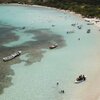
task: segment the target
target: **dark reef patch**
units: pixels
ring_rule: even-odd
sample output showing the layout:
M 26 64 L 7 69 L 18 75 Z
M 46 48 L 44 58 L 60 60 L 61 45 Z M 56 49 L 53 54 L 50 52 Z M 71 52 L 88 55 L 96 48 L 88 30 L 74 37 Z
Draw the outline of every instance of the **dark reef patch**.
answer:
M 38 29 L 34 30 L 36 29 L 26 30 L 23 32 L 26 34 L 32 34 L 34 35 L 33 39 L 37 40 L 35 41 L 30 41 L 23 43 L 23 44 L 12 47 L 7 47 L 3 46 L 4 43 L 8 43 L 12 41 L 18 40 L 20 38 L 14 34 L 14 31 L 18 31 L 15 29 L 20 29 L 22 28 L 17 28 L 10 26 L 0 26 L 0 94 L 2 94 L 4 89 L 5 88 L 6 88 L 12 85 L 13 83 L 11 82 L 12 78 L 13 74 L 14 76 L 14 72 L 11 68 L 10 69 L 11 65 L 22 62 L 22 61 L 26 62 L 26 66 L 36 62 L 40 62 L 43 57 L 43 55 L 51 44 L 52 40 L 53 41 L 57 42 L 58 46 L 58 49 L 64 47 L 66 45 L 64 40 L 62 36 L 55 34 L 51 31 L 48 29 Z M 2 58 L 11 54 L 17 51 L 18 51 L 20 50 L 22 51 L 22 55 L 28 53 L 28 58 L 30 58 L 26 61 L 27 60 L 22 60 L 18 57 L 12 60 L 7 62 L 3 62 Z
M 17 28 L 11 26 L 5 25 L 1 26 L 0 24 L 0 45 L 1 45 L 8 42 L 18 40 L 18 36 L 15 36 L 13 31 L 17 29 Z

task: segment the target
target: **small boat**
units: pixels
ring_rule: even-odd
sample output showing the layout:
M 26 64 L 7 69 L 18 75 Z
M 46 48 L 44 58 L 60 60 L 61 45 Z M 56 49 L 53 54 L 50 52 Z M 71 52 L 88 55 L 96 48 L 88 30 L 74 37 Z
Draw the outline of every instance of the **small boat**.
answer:
M 59 46 L 57 45 L 59 44 L 54 44 L 50 46 L 49 49 L 53 49 Z
M 74 30 L 70 31 L 67 31 L 67 34 L 74 33 Z
M 86 22 L 90 22 L 90 20 L 85 19 Z
M 87 23 L 87 25 L 94 25 L 94 23 Z
M 89 29 L 88 28 L 87 33 L 90 33 L 91 30 Z
M 75 81 L 76 84 L 86 81 L 86 76 L 82 75 L 80 75 Z
M 75 83 L 77 84 L 83 82 L 84 80 L 77 81 L 76 79 Z
M 81 25 L 76 27 L 78 27 L 78 29 L 80 29 L 83 27 Z
M 75 26 L 77 24 L 71 24 L 71 26 Z
M 100 22 L 99 20 L 94 21 L 97 23 Z
M 22 29 L 25 29 L 25 27 L 22 27 Z
M 52 25 L 53 28 L 55 25 Z
M 19 51 L 15 53 L 3 58 L 3 62 L 4 60 L 5 62 L 13 59 L 21 54 L 21 51 Z

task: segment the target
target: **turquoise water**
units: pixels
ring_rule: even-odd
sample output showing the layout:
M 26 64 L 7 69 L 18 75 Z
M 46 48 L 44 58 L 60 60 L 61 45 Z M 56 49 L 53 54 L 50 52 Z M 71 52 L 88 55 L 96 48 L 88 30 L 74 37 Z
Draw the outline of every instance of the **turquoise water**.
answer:
M 6 25 L 15 27 L 19 28 L 13 31 L 15 36 L 19 37 L 17 40 L 4 43 L 1 45 L 7 48 L 10 47 L 24 46 L 22 45 L 30 41 L 34 42 L 38 40 L 34 38 L 34 34 L 31 34 L 26 31 L 29 30 L 34 30 L 49 29 L 49 31 L 57 35 L 59 35 L 63 37 L 66 45 L 63 47 L 58 49 L 50 50 L 46 48 L 42 48 L 42 51 L 46 51 L 43 55 L 42 59 L 38 62 L 33 63 L 30 65 L 26 64 L 26 63 L 30 56 L 29 55 L 30 52 L 24 52 L 24 47 L 22 53 L 20 57 L 21 61 L 22 62 L 11 65 L 11 67 L 14 71 L 15 75 L 13 76 L 12 77 L 12 83 L 14 84 L 7 88 L 4 89 L 4 93 L 0 95 L 0 100 L 72 100 L 72 98 L 71 97 L 77 87 L 74 83 L 75 78 L 80 74 L 83 73 L 88 75 L 87 73 L 91 67 L 97 66 L 99 62 L 94 60 L 97 59 L 97 56 L 100 52 L 100 41 L 99 36 L 100 38 L 99 29 L 94 26 L 89 26 L 83 19 L 76 15 L 67 12 L 67 13 L 54 9 L 42 7 L 35 6 L 33 7 L 18 6 L 8 5 L 0 5 L 0 21 L 1 25 Z M 72 30 L 76 31 L 73 33 L 69 34 L 65 33 Z M 72 23 L 79 23 L 75 27 L 71 26 Z M 89 34 L 86 33 L 87 29 L 91 29 L 91 33 Z M 64 94 L 58 93 L 62 90 L 66 90 Z M 78 29 L 77 27 L 78 25 L 82 25 L 82 29 Z M 24 31 L 23 29 L 19 30 L 19 29 L 23 27 L 25 27 Z M 56 83 L 58 82 L 60 83 L 57 87 Z M 41 34 L 38 34 L 40 37 L 41 38 Z M 52 25 L 56 25 L 53 28 Z M 77 39 L 80 38 L 80 40 Z M 45 31 L 40 31 L 43 32 Z

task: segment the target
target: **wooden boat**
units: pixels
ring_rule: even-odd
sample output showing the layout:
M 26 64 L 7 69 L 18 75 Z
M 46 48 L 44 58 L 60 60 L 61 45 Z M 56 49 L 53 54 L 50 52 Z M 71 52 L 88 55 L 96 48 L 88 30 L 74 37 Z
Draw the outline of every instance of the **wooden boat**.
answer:
M 4 62 L 9 61 L 13 59 L 21 54 L 21 51 L 19 51 L 15 53 L 3 58 L 3 61 L 6 61 Z
M 49 49 L 53 49 L 59 46 L 57 45 L 59 44 L 54 44 L 50 46 Z

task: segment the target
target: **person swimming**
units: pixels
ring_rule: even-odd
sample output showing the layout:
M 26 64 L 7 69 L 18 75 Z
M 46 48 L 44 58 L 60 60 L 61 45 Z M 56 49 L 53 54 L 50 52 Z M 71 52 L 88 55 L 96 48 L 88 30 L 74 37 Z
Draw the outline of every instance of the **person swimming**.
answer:
M 58 82 L 55 84 L 59 85 L 59 82 Z
M 64 94 L 65 92 L 66 91 L 62 90 L 59 92 Z

